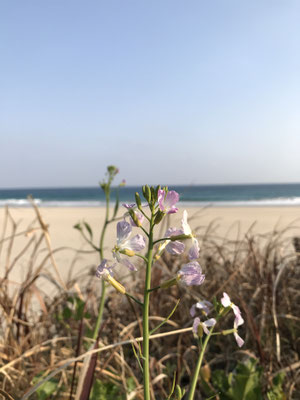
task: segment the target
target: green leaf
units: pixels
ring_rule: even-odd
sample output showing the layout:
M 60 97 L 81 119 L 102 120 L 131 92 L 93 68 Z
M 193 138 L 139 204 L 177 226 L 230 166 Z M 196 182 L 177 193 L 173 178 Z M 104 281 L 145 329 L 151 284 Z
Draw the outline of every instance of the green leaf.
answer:
M 36 395 L 37 393 L 38 400 L 45 400 L 49 399 L 52 394 L 57 390 L 58 381 L 53 378 L 43 384 L 36 390 Z M 38 382 L 42 380 L 42 378 L 41 374 L 39 374 L 33 378 L 32 382 L 35 386 Z
M 75 315 L 74 317 L 77 321 L 82 319 L 84 311 L 85 306 L 85 302 L 80 299 L 81 298 L 76 297 L 75 299 L 76 303 L 75 311 Z
M 129 379 L 128 377 L 126 381 L 128 392 L 130 393 L 136 389 L 136 384 L 133 378 L 134 377 L 129 377 Z
M 89 399 L 90 400 L 125 400 L 125 396 L 121 394 L 119 389 L 118 386 L 110 382 L 102 382 L 98 379 L 97 378 L 95 382 L 93 385 Z
M 84 221 L 83 223 L 90 236 L 91 241 L 93 238 L 93 234 L 92 230 L 90 226 L 87 222 Z
M 181 388 L 177 383 L 175 390 L 175 392 L 176 400 L 178 400 L 182 399 L 184 393 L 183 393 Z
M 116 192 L 116 198 L 114 210 L 113 215 L 113 220 L 116 216 L 119 208 L 119 190 L 117 187 Z
M 229 388 L 229 384 L 228 379 L 224 371 L 222 370 L 214 370 L 212 374 L 212 384 L 214 388 L 221 391 L 221 393 L 226 393 Z
M 69 319 L 72 315 L 72 311 L 69 307 L 65 307 L 63 310 L 62 315 L 63 319 L 65 320 Z
M 78 230 L 81 231 L 82 229 L 81 225 L 82 224 L 78 223 L 74 225 L 73 228 Z
M 267 392 L 267 396 L 268 400 L 284 400 L 287 398 L 286 397 L 283 390 L 283 385 L 285 377 L 285 373 L 283 372 L 282 372 L 278 374 L 273 378 L 272 385 L 271 389 Z

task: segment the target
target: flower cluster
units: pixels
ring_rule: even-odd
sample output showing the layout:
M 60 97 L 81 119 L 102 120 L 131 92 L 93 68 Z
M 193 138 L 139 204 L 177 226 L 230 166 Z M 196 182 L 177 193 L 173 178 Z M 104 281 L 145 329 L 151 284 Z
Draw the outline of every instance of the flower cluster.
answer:
M 145 186 L 142 191 L 148 204 L 142 206 L 138 192 L 136 195 L 136 203 L 127 204 L 123 204 L 127 211 L 124 215 L 124 220 L 117 223 L 117 241 L 112 251 L 115 261 L 125 266 L 131 271 L 137 271 L 136 266 L 129 259 L 134 256 L 139 256 L 144 259 L 146 258 L 138 253 L 144 249 L 146 245 L 146 241 L 143 235 L 139 234 L 131 236 L 133 227 L 141 228 L 146 233 L 142 225 L 146 217 L 150 223 L 150 219 L 141 207 L 148 207 L 153 216 L 154 222 L 153 226 L 159 223 L 165 215 L 176 213 L 178 209 L 175 204 L 179 201 L 179 195 L 174 191 L 170 191 L 166 188 L 162 189 L 158 186 L 156 189 Z M 201 285 L 205 281 L 205 276 L 197 260 L 199 257 L 200 247 L 197 239 L 188 222 L 188 213 L 184 209 L 180 229 L 171 227 L 166 230 L 164 237 L 157 249 L 155 259 L 158 259 L 165 250 L 173 255 L 182 255 L 186 248 L 186 242 L 191 243 L 188 247 L 188 256 L 190 261 L 186 264 L 184 264 L 173 278 L 160 284 L 159 288 L 167 288 L 180 282 L 187 286 Z M 194 318 L 193 327 L 194 333 L 202 336 L 203 332 L 208 335 L 217 323 L 215 318 L 206 318 L 210 314 L 214 307 L 210 302 L 203 300 L 194 304 L 190 310 L 190 314 Z M 224 291 L 220 306 L 222 310 L 219 317 L 224 310 L 231 308 L 235 316 L 233 329 L 222 333 L 224 334 L 233 333 L 237 343 L 241 347 L 244 343 L 243 339 L 238 335 L 237 331 L 238 327 L 244 323 L 239 307 L 232 303 L 228 295 Z M 112 284 L 118 290 L 122 293 L 126 293 L 124 287 L 113 278 L 113 269 L 116 264 L 109 265 L 108 260 L 103 260 L 97 270 L 96 275 Z M 196 316 L 197 310 L 201 315 Z M 129 222 L 126 220 L 129 216 Z
M 188 253 L 189 259 L 192 261 L 182 266 L 176 276 L 172 281 L 174 284 L 180 281 L 188 286 L 203 284 L 205 277 L 199 264 L 196 260 L 199 256 L 199 244 L 188 223 L 188 215 L 186 210 L 184 210 L 181 225 L 181 229 L 171 228 L 167 229 L 165 236 L 166 238 L 159 247 L 155 257 L 158 259 L 164 250 L 174 255 L 179 255 L 183 253 L 186 247 L 182 240 L 187 240 L 191 239 L 192 243 Z M 133 203 L 123 203 L 123 205 L 128 211 L 124 214 L 124 218 L 130 217 L 129 223 L 125 219 L 117 224 L 117 242 L 112 251 L 114 259 L 119 263 L 125 266 L 131 271 L 137 271 L 136 266 L 128 259 L 145 248 L 146 244 L 145 238 L 142 235 L 138 234 L 130 238 L 132 231 L 132 227 L 141 227 L 145 218 L 141 207 L 146 207 L 141 205 L 138 194 L 136 195 L 137 204 Z M 178 211 L 176 204 L 179 200 L 179 196 L 177 192 L 158 188 L 157 193 L 157 215 L 173 214 Z M 149 203 L 153 192 L 146 186 L 145 193 Z M 161 285 L 167 287 L 169 284 Z M 101 276 L 98 271 L 98 276 L 103 277 Z
M 221 333 L 226 334 L 233 333 L 234 336 L 239 347 L 243 347 L 244 341 L 237 333 L 237 328 L 244 323 L 239 307 L 232 303 L 227 293 L 224 292 L 221 299 L 221 303 L 224 308 L 231 308 L 233 311 L 235 316 L 233 330 L 224 331 Z M 213 327 L 217 322 L 216 318 L 211 318 L 203 322 L 200 319 L 200 317 L 196 317 L 193 323 L 193 330 L 195 334 L 202 336 L 202 330 L 208 335 L 210 332 L 208 328 Z M 204 300 L 196 303 L 191 307 L 190 312 L 191 316 L 195 318 L 196 311 L 200 309 L 200 313 L 206 317 L 213 309 L 213 305 L 208 301 Z
M 196 236 L 188 222 L 188 213 L 184 209 L 180 228 L 169 227 L 162 238 L 155 238 L 155 229 L 167 215 L 174 214 L 179 210 L 176 206 L 180 196 L 174 191 L 169 191 L 167 187 L 163 188 L 144 185 L 142 191 L 146 204 L 142 205 L 139 193 L 135 193 L 135 203 L 122 203 L 126 211 L 116 227 L 117 234 L 116 243 L 112 250 L 113 262 L 103 259 L 96 272 L 96 276 L 102 279 L 102 299 L 94 334 L 95 339 L 98 333 L 103 309 L 103 302 L 106 284 L 107 283 L 114 287 L 120 293 L 135 301 L 143 310 L 143 342 L 141 358 L 144 383 L 144 398 L 150 400 L 150 366 L 149 342 L 151 333 L 162 326 L 171 316 L 175 310 L 179 301 L 166 319 L 150 332 L 149 327 L 150 297 L 154 291 L 175 285 L 182 284 L 188 287 L 202 285 L 205 279 L 202 269 L 198 262 L 200 247 Z M 188 398 L 193 399 L 199 373 L 207 345 L 212 335 L 224 335 L 233 334 L 239 347 L 243 346 L 244 340 L 238 335 L 238 327 L 244 323 L 239 307 L 232 302 L 225 291 L 219 303 L 215 298 L 213 304 L 205 300 L 199 301 L 191 307 L 190 314 L 193 319 L 192 329 L 199 342 L 200 352 L 197 367 L 194 373 Z M 145 275 L 143 300 L 127 292 L 124 286 L 114 278 L 114 271 L 117 263 L 125 266 L 131 271 L 137 271 L 135 263 L 131 261 L 134 257 L 138 257 L 144 261 L 146 270 Z M 153 287 L 152 270 L 153 264 L 165 251 L 175 256 L 183 254 L 186 249 L 189 261 L 185 264 L 168 280 Z M 109 202 L 110 186 L 115 175 L 119 171 L 113 166 L 108 166 L 108 178 L 101 186 L 106 193 L 107 205 L 107 210 L 104 229 L 108 223 L 116 220 L 119 202 L 117 198 L 112 219 L 109 219 Z M 234 314 L 233 328 L 216 332 L 216 326 L 221 318 L 232 310 Z M 99 251 L 102 258 L 103 244 L 103 236 L 101 236 L 100 248 L 92 246 Z M 139 229 L 146 235 L 138 234 L 132 235 L 132 229 Z M 146 240 L 147 236 L 148 248 L 146 254 L 139 253 L 146 248 Z M 206 337 L 202 343 L 202 338 L 205 333 Z
M 200 319 L 200 317 L 196 317 L 197 318 L 194 318 L 193 327 L 193 331 L 195 334 L 199 334 L 199 336 L 202 336 L 202 329 L 208 336 L 209 332 L 209 327 L 213 327 L 216 323 L 216 319 L 212 318 L 208 319 L 203 322 Z M 213 307 L 213 305 L 209 302 L 205 300 L 204 301 L 200 301 L 193 305 L 190 310 L 190 313 L 192 317 L 195 317 L 197 308 L 201 312 L 205 317 L 212 311 Z

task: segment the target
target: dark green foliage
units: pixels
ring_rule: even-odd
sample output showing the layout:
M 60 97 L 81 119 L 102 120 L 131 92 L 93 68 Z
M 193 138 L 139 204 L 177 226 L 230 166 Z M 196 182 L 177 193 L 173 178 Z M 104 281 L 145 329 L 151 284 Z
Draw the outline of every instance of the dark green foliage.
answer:
M 221 400 L 264 400 L 263 392 L 263 369 L 254 358 L 250 358 L 243 362 L 239 362 L 234 370 L 227 375 L 224 370 L 213 370 L 211 382 L 213 387 Z M 267 393 L 267 398 L 270 400 L 283 400 L 285 399 L 282 388 L 284 377 L 282 374 L 275 377 L 271 388 Z M 211 389 L 209 389 L 208 385 L 204 385 L 206 394 L 209 396 L 213 394 Z
M 69 297 L 66 302 L 66 304 L 63 309 L 61 313 L 57 314 L 57 319 L 61 321 L 67 322 L 72 316 L 75 321 L 79 321 L 83 318 L 88 319 L 91 317 L 89 313 L 85 311 L 85 302 L 75 295 L 74 297 Z
M 98 379 L 96 379 L 93 385 L 89 400 L 125 400 L 126 396 L 119 387 L 115 384 L 111 382 L 103 382 Z M 134 390 L 135 386 L 134 380 L 132 378 L 128 378 L 126 384 L 127 382 L 127 386 L 129 393 Z
M 50 399 L 53 394 L 57 391 L 58 380 L 54 378 L 53 378 L 41 385 L 36 391 L 36 396 L 38 400 L 45 400 Z M 33 378 L 32 383 L 35 384 L 42 380 L 41 374 L 38 374 L 37 376 Z

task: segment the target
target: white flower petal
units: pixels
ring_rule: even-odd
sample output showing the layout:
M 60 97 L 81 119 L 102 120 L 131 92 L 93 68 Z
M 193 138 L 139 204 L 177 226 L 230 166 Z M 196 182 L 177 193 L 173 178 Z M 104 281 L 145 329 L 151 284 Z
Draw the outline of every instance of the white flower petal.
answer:
M 221 302 L 222 304 L 225 308 L 231 306 L 231 302 L 230 298 L 227 293 L 223 292 L 223 297 L 221 298 Z

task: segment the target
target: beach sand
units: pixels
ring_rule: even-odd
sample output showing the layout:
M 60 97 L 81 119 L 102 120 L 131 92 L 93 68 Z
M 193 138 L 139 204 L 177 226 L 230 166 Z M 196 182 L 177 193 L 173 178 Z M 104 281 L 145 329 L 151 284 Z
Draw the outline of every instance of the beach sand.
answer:
M 193 229 L 199 228 L 199 233 L 204 234 L 208 227 L 213 234 L 230 239 L 240 239 L 252 228 L 252 233 L 265 234 L 275 229 L 278 231 L 292 225 L 294 227 L 285 233 L 291 237 L 300 235 L 300 207 L 217 207 L 205 208 L 189 207 L 188 211 L 190 224 Z M 86 221 L 92 227 L 96 244 L 98 244 L 100 233 L 105 217 L 105 209 L 100 207 L 90 208 L 40 208 L 40 212 L 44 221 L 49 227 L 52 249 L 64 248 L 54 253 L 54 257 L 63 280 L 67 279 L 71 270 L 71 275 L 78 277 L 90 268 L 95 268 L 99 262 L 99 255 L 91 250 L 79 233 L 73 226 L 79 222 Z M 22 234 L 14 239 L 10 255 L 10 263 L 17 257 L 15 265 L 9 277 L 10 281 L 22 282 L 25 278 L 32 251 L 26 251 L 22 256 L 18 256 L 31 237 L 35 235 L 37 240 L 41 232 L 37 231 L 29 235 Z M 17 232 L 25 231 L 36 218 L 33 208 L 11 208 L 10 213 L 17 225 Z M 108 226 L 105 242 L 105 256 L 111 259 L 111 249 L 114 245 L 116 238 L 116 222 Z M 11 242 L 7 240 L 4 244 L 0 257 L 0 262 L 2 266 L 1 277 L 3 277 L 3 268 L 7 261 L 7 252 Z M 179 212 L 170 216 L 170 226 L 179 227 L 183 209 L 181 207 Z M 47 253 L 44 238 L 39 249 L 45 249 L 34 256 L 34 265 L 38 266 L 38 261 L 43 259 Z M 0 235 L 3 229 L 5 217 L 5 211 L 3 207 L 0 211 Z M 56 277 L 50 258 L 44 266 Z M 5 237 L 11 234 L 11 224 L 7 224 L 9 228 L 6 232 Z M 39 224 L 36 220 L 32 226 L 39 228 Z M 136 233 L 140 233 L 137 228 L 133 228 Z M 119 213 L 120 218 L 122 217 L 123 209 Z M 33 250 L 33 242 L 29 249 Z M 77 250 L 85 251 L 79 254 Z

